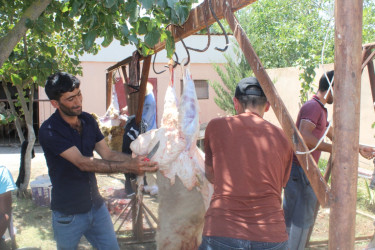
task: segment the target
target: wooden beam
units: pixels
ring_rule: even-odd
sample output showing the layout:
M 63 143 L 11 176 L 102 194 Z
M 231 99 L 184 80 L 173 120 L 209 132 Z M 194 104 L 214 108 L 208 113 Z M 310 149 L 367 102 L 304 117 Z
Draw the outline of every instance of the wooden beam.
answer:
M 206 28 L 206 24 L 210 25 L 216 22 L 210 10 L 208 0 L 206 0 L 195 8 L 190 11 L 189 16 L 185 23 L 181 26 L 170 25 L 166 28 L 173 34 L 175 42 L 194 34 L 202 29 Z M 212 7 L 216 15 L 219 20 L 224 18 L 225 1 L 219 0 L 212 0 Z M 234 12 L 239 10 L 251 4 L 257 0 L 232 0 L 232 6 L 231 11 Z M 131 56 L 125 59 L 108 68 L 107 71 L 111 71 L 131 61 Z M 153 49 L 155 54 L 165 48 L 165 42 L 160 42 L 155 45 Z M 145 59 L 141 55 L 140 60 Z
M 144 100 L 145 100 L 145 96 L 148 78 L 150 68 L 151 60 L 151 56 L 149 56 L 145 58 L 143 63 L 142 70 L 141 80 L 139 93 L 138 100 L 138 107 L 135 119 L 137 125 L 139 125 L 141 121 L 142 117 Z
M 202 29 L 206 28 L 206 24 L 210 25 L 216 22 L 210 10 L 208 0 L 205 0 L 204 2 L 195 8 L 190 11 L 189 17 L 185 23 L 181 26 L 176 26 L 172 25 L 167 28 L 173 35 L 176 41 L 187 37 L 194 34 Z M 226 5 L 226 1 L 212 0 L 212 7 L 216 15 L 219 20 L 224 18 L 224 12 L 227 7 Z M 257 0 L 231 0 L 231 12 L 237 11 L 251 4 Z M 165 42 L 162 42 L 155 45 L 154 49 L 155 53 L 165 48 Z
M 111 104 L 112 98 L 112 77 L 113 73 L 112 72 L 108 72 L 107 74 L 106 72 L 106 111 Z
M 374 65 L 373 61 L 371 61 L 367 64 L 368 68 L 368 72 L 370 81 L 370 85 L 372 94 L 374 108 L 375 110 L 375 74 Z
M 362 45 L 363 48 L 370 49 L 375 48 L 375 41 L 374 43 L 370 43 Z
M 332 152 L 333 164 L 331 183 L 332 193 L 333 198 L 331 204 L 329 230 L 329 249 L 354 249 L 357 190 L 359 143 L 360 103 L 361 70 L 362 60 L 361 54 L 362 48 L 362 17 L 363 9 L 362 0 L 335 0 L 335 65 L 334 63 L 335 77 L 333 115 L 334 131 Z
M 305 245 L 305 247 L 306 249 L 308 245 L 314 228 L 315 222 L 316 224 L 316 220 L 320 207 L 320 206 L 319 202 L 317 202 L 315 207 L 314 216 L 314 224 L 310 227 L 309 231 Z M 324 176 L 324 180 L 327 182 L 328 182 L 331 175 L 332 167 L 332 153 L 329 158 L 328 163 L 327 163 L 325 172 Z
M 361 70 L 362 71 L 366 65 L 371 61 L 369 60 L 372 60 L 375 55 L 375 50 L 366 58 L 368 59 L 365 59 L 362 65 Z
M 286 107 L 279 96 L 275 87 L 263 66 L 258 56 L 252 47 L 248 38 L 245 32 L 229 7 L 225 15 L 228 23 L 234 34 L 233 34 L 243 52 L 246 59 L 253 71 L 268 99 L 285 133 L 293 146 L 295 151 L 307 152 L 309 150 L 297 128 Z M 329 197 L 330 189 L 320 172 L 311 154 L 298 154 L 297 157 L 308 178 L 313 189 L 322 207 L 327 207 L 330 201 Z
M 126 64 L 129 64 L 131 62 L 132 58 L 132 56 L 129 56 L 129 57 L 123 60 L 108 68 L 107 69 L 108 72 L 112 71 Z

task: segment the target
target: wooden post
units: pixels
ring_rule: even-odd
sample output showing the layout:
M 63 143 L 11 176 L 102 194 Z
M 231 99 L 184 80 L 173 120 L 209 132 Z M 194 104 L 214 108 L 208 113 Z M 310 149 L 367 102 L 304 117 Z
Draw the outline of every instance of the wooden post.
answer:
M 375 51 L 375 49 L 373 53 L 371 53 L 371 49 L 373 49 L 373 46 L 366 47 L 366 45 L 363 49 L 362 56 L 362 63 L 363 61 L 362 67 L 362 71 L 367 64 L 368 73 L 370 82 L 370 84 L 372 95 L 374 110 L 375 108 L 375 76 L 373 60 L 372 60 L 374 56 Z
M 140 89 L 138 97 L 138 107 L 135 119 L 137 125 L 141 125 L 140 124 L 142 117 L 143 106 L 145 97 L 147 83 L 149 72 L 151 61 L 151 56 L 149 56 L 144 59 L 142 69 L 141 81 L 140 85 Z M 138 241 L 142 242 L 144 238 L 143 219 L 143 208 L 142 204 L 143 202 L 142 197 L 139 197 L 135 196 L 135 200 L 134 204 L 133 209 L 133 230 L 135 237 Z M 136 215 L 137 211 L 138 208 L 139 210 L 138 215 Z M 139 209 L 137 205 L 135 205 L 135 204 L 139 204 Z
M 232 12 L 232 10 L 227 1 L 223 1 L 226 6 L 225 16 L 228 23 L 233 32 L 234 37 L 237 39 L 238 43 L 244 54 L 247 61 L 251 67 L 254 73 L 261 85 L 263 90 L 275 113 L 285 133 L 296 151 L 308 152 L 308 149 L 304 141 L 288 111 L 278 94 L 270 78 L 260 62 L 260 60 L 252 47 L 246 34 Z M 297 155 L 298 159 L 301 164 L 322 207 L 325 207 L 329 205 L 329 197 L 330 189 L 320 172 L 314 160 L 310 154 Z
M 112 98 L 112 78 L 113 72 L 108 72 L 106 75 L 106 111 L 111 104 Z
M 314 224 L 310 227 L 307 238 L 305 245 L 305 249 L 309 244 L 310 240 L 314 227 L 316 220 L 320 207 L 320 206 L 319 202 L 317 202 L 315 207 L 314 216 Z M 328 183 L 329 179 L 331 175 L 332 167 L 332 154 L 331 154 L 328 161 L 325 172 L 324 176 L 324 180 Z
M 370 60 L 368 64 L 367 63 L 369 77 L 370 81 L 371 90 L 372 94 L 374 108 L 375 110 L 375 77 L 374 64 L 372 60 Z
M 143 106 L 144 103 L 146 90 L 149 72 L 150 68 L 151 60 L 151 56 L 149 56 L 144 59 L 142 69 L 141 81 L 140 85 L 138 101 L 138 107 L 136 115 L 136 124 L 140 124 L 142 118 Z
M 360 92 L 361 70 L 362 60 L 361 56 L 362 44 L 362 0 L 335 0 L 335 20 L 336 24 L 335 35 L 335 62 L 334 91 L 333 122 L 334 126 L 333 151 L 333 164 L 331 184 L 332 194 L 329 229 L 329 249 L 354 249 L 355 235 L 355 224 L 357 189 L 358 163 L 359 139 L 360 103 Z

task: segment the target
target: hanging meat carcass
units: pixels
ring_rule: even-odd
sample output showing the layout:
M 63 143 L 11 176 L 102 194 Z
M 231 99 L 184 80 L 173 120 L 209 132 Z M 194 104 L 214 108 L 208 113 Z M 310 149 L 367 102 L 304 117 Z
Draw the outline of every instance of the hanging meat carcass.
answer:
M 199 132 L 199 116 L 198 103 L 195 91 L 195 86 L 188 69 L 184 69 L 184 87 L 179 106 L 173 84 L 170 84 L 166 92 L 164 106 L 164 110 L 160 129 L 152 130 L 140 135 L 131 145 L 132 152 L 138 155 L 147 155 L 159 141 L 160 145 L 152 160 L 158 162 L 159 168 L 157 175 L 157 182 L 159 190 L 159 225 L 156 238 L 158 249 L 168 250 L 183 249 L 191 250 L 196 249 L 200 243 L 204 220 L 204 215 L 209 203 L 213 190 L 212 186 L 205 177 L 204 168 L 204 154 L 196 145 L 197 136 Z

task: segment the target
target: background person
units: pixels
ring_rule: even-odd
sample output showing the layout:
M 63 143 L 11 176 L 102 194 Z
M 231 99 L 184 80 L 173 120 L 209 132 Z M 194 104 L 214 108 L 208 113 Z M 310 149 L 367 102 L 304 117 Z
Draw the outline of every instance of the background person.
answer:
M 250 77 L 241 80 L 237 86 L 233 100 L 235 109 L 238 115 L 214 119 L 209 122 L 205 134 L 205 165 L 207 179 L 214 184 L 214 192 L 208 209 L 205 216 L 205 222 L 202 243 L 199 248 L 200 250 L 231 249 L 286 249 L 288 237 L 286 231 L 283 211 L 281 205 L 281 195 L 282 189 L 287 183 L 291 167 L 293 152 L 292 148 L 287 138 L 282 130 L 263 119 L 264 112 L 268 111 L 270 106 L 259 83 L 256 78 Z
M 147 86 L 143 108 L 142 115 L 142 121 L 141 126 L 144 126 L 143 131 L 144 133 L 152 129 L 157 129 L 156 122 L 156 103 L 155 98 L 153 92 L 153 85 L 149 82 L 147 82 Z M 135 140 L 138 136 L 140 132 L 139 126 L 135 124 L 135 117 L 133 116 L 127 123 L 125 126 L 125 132 L 123 137 L 122 152 L 128 154 L 132 154 L 130 147 L 131 142 Z M 135 194 L 132 185 L 132 181 L 135 181 L 137 175 L 132 173 L 125 173 L 125 194 L 129 197 Z M 144 185 L 147 186 L 146 175 L 144 178 Z
M 290 250 L 304 249 L 305 247 L 309 229 L 314 223 L 314 212 L 317 200 L 316 196 L 296 156 L 294 156 L 292 168 L 289 180 L 284 192 L 283 206 L 285 215 L 286 226 L 289 236 L 288 246 Z M 324 98 L 329 88 L 329 81 L 333 86 L 334 70 L 327 72 L 327 78 L 325 74 L 320 77 L 318 92 L 301 107 L 297 118 L 296 125 L 309 149 L 315 148 L 319 140 L 324 134 L 328 126 L 327 115 L 327 110 L 324 104 L 333 104 L 333 97 L 330 90 L 326 98 Z M 332 143 L 321 142 L 317 149 L 311 153 L 316 163 L 318 163 L 322 151 L 332 153 Z M 373 157 L 374 149 L 360 145 L 359 151 L 363 157 L 369 159 Z M 332 140 L 333 136 L 333 129 L 331 126 L 326 136 Z
M 119 249 L 110 215 L 98 190 L 95 173 L 125 173 L 132 172 L 141 174 L 145 171 L 157 171 L 156 163 L 143 161 L 144 157 L 132 158 L 128 155 L 110 150 L 106 143 L 97 123 L 91 115 L 82 111 L 82 95 L 79 87 L 81 82 L 71 74 L 61 72 L 51 75 L 47 80 L 45 86 L 46 93 L 52 105 L 57 110 L 42 125 L 39 131 L 39 140 L 44 152 L 52 185 L 52 199 L 51 204 L 54 235 L 58 249 L 76 249 L 83 234 L 96 249 Z M 94 149 L 103 159 L 94 158 L 93 153 Z

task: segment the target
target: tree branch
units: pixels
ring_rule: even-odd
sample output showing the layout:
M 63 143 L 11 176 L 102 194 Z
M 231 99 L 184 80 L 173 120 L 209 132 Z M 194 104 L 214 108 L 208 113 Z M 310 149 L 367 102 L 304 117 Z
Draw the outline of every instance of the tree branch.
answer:
M 17 112 L 16 111 L 11 95 L 10 91 L 8 89 L 7 84 L 4 78 L 2 80 L 2 85 L 8 101 L 12 114 L 16 117 L 15 121 L 14 121 L 21 144 L 25 139 L 22 131 L 20 119 Z
M 37 0 L 32 3 L 30 7 L 28 7 L 19 21 L 9 33 L 5 36 L 0 38 L 0 48 L 2 48 L 0 52 L 0 67 L 2 67 L 3 63 L 7 60 L 13 49 L 24 35 L 25 35 L 28 28 L 26 26 L 26 20 L 29 19 L 33 21 L 37 20 L 38 18 L 43 12 L 51 2 L 53 0 Z

